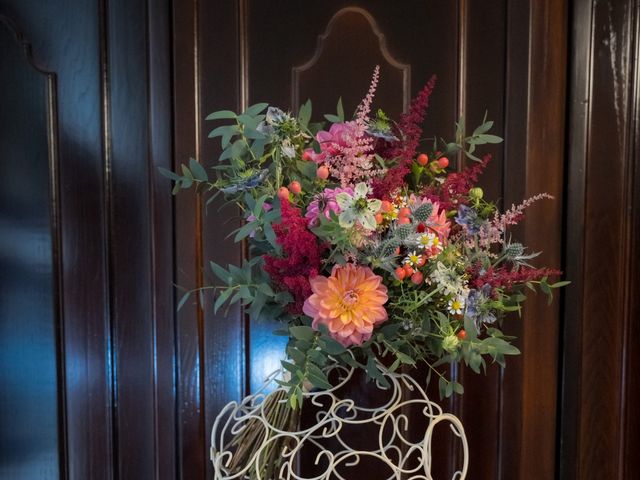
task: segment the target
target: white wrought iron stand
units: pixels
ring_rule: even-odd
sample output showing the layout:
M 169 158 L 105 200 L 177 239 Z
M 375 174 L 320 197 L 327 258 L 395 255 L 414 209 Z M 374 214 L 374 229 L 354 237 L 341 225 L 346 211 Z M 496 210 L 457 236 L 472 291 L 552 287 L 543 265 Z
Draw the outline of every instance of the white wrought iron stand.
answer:
M 277 371 L 270 375 L 261 391 L 238 402 L 232 402 L 225 406 L 214 422 L 211 439 L 211 454 L 216 480 L 247 480 L 252 466 L 260 462 L 260 453 L 272 442 L 284 437 L 290 440 L 282 455 L 283 461 L 277 478 L 285 480 L 327 480 L 331 479 L 352 480 L 362 459 L 378 461 L 387 466 L 393 473 L 385 478 L 389 480 L 433 480 L 431 473 L 432 458 L 431 451 L 432 436 L 435 426 L 441 422 L 447 422 L 460 443 L 463 451 L 463 463 L 461 469 L 455 472 L 451 480 L 462 480 L 466 478 L 468 466 L 468 446 L 463 426 L 458 418 L 451 414 L 443 413 L 440 406 L 429 400 L 423 388 L 408 374 L 384 371 L 384 375 L 391 386 L 387 389 L 376 385 L 387 392 L 389 399 L 384 405 L 374 408 L 366 408 L 355 404 L 352 399 L 339 399 L 335 392 L 349 382 L 354 372 L 340 367 L 334 367 L 339 373 L 339 381 L 333 389 L 305 393 L 305 405 L 311 403 L 317 410 L 315 424 L 308 428 L 295 431 L 276 430 L 268 421 L 263 408 L 265 400 L 277 391 L 265 392 L 283 372 Z M 234 473 L 229 472 L 234 453 L 230 440 L 249 425 L 256 425 L 255 421 L 270 433 L 245 467 Z M 377 450 L 367 451 L 354 449 L 342 435 L 344 427 L 350 425 L 374 425 L 378 434 Z M 319 475 L 311 477 L 301 476 L 296 470 L 296 462 L 304 446 L 312 446 L 319 451 L 314 461 L 325 470 Z M 429 424 L 421 441 L 413 442 L 408 439 L 409 423 L 407 408 L 419 409 Z M 321 443 L 323 439 L 333 439 L 341 447 L 335 451 L 326 450 Z

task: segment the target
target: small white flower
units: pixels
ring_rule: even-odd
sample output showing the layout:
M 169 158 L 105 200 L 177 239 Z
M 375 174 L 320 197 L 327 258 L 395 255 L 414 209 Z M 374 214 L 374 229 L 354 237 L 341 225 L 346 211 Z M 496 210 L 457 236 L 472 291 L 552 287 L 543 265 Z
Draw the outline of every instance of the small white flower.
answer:
M 410 253 L 405 258 L 403 262 L 404 264 L 408 264 L 412 266 L 420 265 L 418 264 L 422 261 L 421 255 L 419 255 L 414 251 Z
M 465 306 L 465 300 L 463 296 L 458 296 L 448 301 L 448 306 L 447 308 L 450 314 L 456 315 L 460 315 L 463 313 Z
M 339 218 L 339 224 L 344 228 L 352 228 L 356 221 L 364 228 L 368 230 L 375 230 L 377 227 L 375 216 L 381 208 L 381 201 L 377 199 L 368 199 L 369 188 L 366 183 L 362 182 L 355 186 L 353 196 L 346 192 L 342 192 L 336 195 L 336 201 L 341 211 Z
M 431 275 L 431 279 L 445 295 L 457 296 L 464 290 L 464 281 L 458 272 L 452 267 L 448 267 L 441 262 L 438 262 L 434 270 Z
M 283 155 L 288 158 L 294 158 L 296 153 L 294 148 L 291 143 L 289 139 L 284 139 L 281 145 L 281 150 Z

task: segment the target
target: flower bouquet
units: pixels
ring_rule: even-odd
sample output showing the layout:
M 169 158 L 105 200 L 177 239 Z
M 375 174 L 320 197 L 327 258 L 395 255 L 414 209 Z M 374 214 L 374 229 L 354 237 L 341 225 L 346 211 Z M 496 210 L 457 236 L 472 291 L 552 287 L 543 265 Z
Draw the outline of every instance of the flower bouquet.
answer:
M 519 312 L 527 289 L 539 289 L 552 299 L 552 290 L 568 282 L 549 283 L 560 271 L 533 267 L 529 262 L 537 255 L 511 239 L 508 229 L 522 219 L 526 207 L 550 195 L 539 194 L 501 213 L 475 184 L 491 156 L 477 157 L 477 147 L 503 141 L 489 132 L 494 122 L 486 120 L 469 134 L 460 120 L 454 140 L 422 139 L 422 122 L 436 79 L 432 78 L 413 100 L 408 111 L 395 122 L 381 110 L 371 110 L 380 70 L 376 67 L 369 90 L 352 117 L 346 119 L 341 100 L 335 114 L 323 116 L 327 122 L 312 123 L 311 101 L 301 106 L 296 116 L 264 103 L 253 105 L 240 114 L 229 111 L 214 112 L 206 119 L 224 122 L 208 135 L 221 138 L 222 152 L 212 175 L 193 159 L 178 172 L 162 171 L 175 182 L 174 192 L 194 187 L 199 192 L 210 195 L 209 202 L 220 195 L 240 208 L 245 222 L 235 233 L 235 242 L 248 241 L 250 255 L 242 265 L 210 265 L 222 284 L 213 287 L 216 311 L 225 305 L 240 303 L 253 320 L 262 316 L 281 321 L 280 333 L 290 337 L 282 365 L 286 374 L 277 380 L 285 393 L 270 408 L 274 420 L 284 428 L 294 421 L 308 389 L 331 389 L 327 371 L 337 365 L 362 370 L 383 388 L 387 382 L 385 371 L 394 372 L 402 366 L 424 365 L 438 378 L 441 397 L 464 393 L 462 385 L 447 377 L 445 366 L 462 362 L 479 374 L 489 361 L 504 365 L 506 356 L 520 353 L 500 328 L 507 312 Z M 257 441 L 246 428 L 236 441 L 248 459 Z M 453 170 L 453 159 L 468 158 L 469 167 Z M 277 463 L 279 445 L 270 454 Z

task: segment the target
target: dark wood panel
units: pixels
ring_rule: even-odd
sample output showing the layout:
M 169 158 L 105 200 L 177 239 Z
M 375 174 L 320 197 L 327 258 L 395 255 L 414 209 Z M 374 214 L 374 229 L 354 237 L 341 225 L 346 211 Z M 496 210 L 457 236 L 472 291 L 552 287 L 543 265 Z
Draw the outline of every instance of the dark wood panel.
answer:
M 485 113 L 494 123 L 493 131 L 504 138 L 505 118 L 504 108 L 507 102 L 504 94 L 506 74 L 506 2 L 496 1 L 486 4 L 464 1 L 460 21 L 461 36 L 460 57 L 462 71 L 459 81 L 459 115 L 464 117 L 468 132 L 482 123 Z M 459 374 L 460 380 L 466 390 L 463 396 L 454 398 L 453 412 L 460 417 L 465 427 L 471 447 L 470 470 L 475 478 L 491 479 L 498 478 L 498 455 L 500 443 L 499 429 L 501 418 L 500 403 L 501 373 L 498 365 L 488 365 L 487 374 L 478 375 L 469 369 L 461 368 Z M 485 193 L 486 198 L 497 199 L 502 206 L 504 197 L 504 173 L 505 159 L 503 153 L 504 144 L 486 147 L 481 151 L 492 154 L 492 160 L 479 182 Z M 522 156 L 508 159 L 512 163 L 522 162 Z M 518 319 L 507 319 L 505 327 L 509 329 L 508 323 Z M 466 165 L 470 162 L 461 157 Z
M 177 423 L 178 473 L 180 479 L 205 478 L 205 453 L 203 447 L 206 435 L 202 414 L 204 393 L 201 389 L 202 381 L 201 366 L 203 362 L 202 341 L 203 318 L 196 305 L 188 303 L 176 315 L 177 395 Z M 198 62 L 194 55 L 195 49 L 194 40 L 197 18 L 196 5 L 186 5 L 173 2 L 173 38 L 174 128 L 174 168 L 183 160 L 196 155 L 196 125 L 201 114 L 197 106 L 194 76 Z M 185 193 L 175 198 L 175 246 L 176 284 L 189 288 L 195 288 L 201 285 L 202 248 L 201 243 L 201 208 L 196 198 L 189 193 Z
M 38 69 L 34 62 L 30 45 L 10 18 L 0 15 L 0 68 L 1 102 L 5 107 L 0 112 L 0 175 L 10 180 L 0 194 L 0 380 L 2 387 L 0 398 L 0 477 L 22 479 L 34 478 L 51 479 L 66 478 L 66 445 L 63 365 L 64 361 L 60 335 L 61 331 L 58 211 L 55 75 Z
M 639 391 L 634 369 L 638 364 L 635 314 L 638 310 L 638 301 L 634 292 L 638 278 L 637 232 L 638 228 L 637 190 L 638 152 L 638 67 L 636 62 L 638 47 L 638 2 L 585 2 L 577 3 L 572 15 L 576 26 L 572 33 L 576 54 L 572 59 L 570 137 L 570 176 L 567 227 L 567 273 L 578 280 L 565 305 L 563 420 L 561 435 L 560 471 L 564 478 L 607 478 L 616 479 L 637 478 L 639 471 L 633 455 L 638 448 L 636 401 Z M 603 163 L 602 158 L 612 158 L 611 162 Z
M 220 123 L 202 120 L 211 112 L 222 109 L 241 111 L 248 106 L 244 91 L 248 73 L 244 48 L 241 39 L 243 29 L 244 1 L 234 1 L 202 2 L 199 6 L 200 26 L 198 30 L 199 54 L 199 69 L 197 81 L 200 121 L 196 123 L 198 130 L 197 159 L 207 167 L 215 165 L 220 152 L 219 139 L 208 139 L 208 133 Z M 209 460 L 210 433 L 216 415 L 226 403 L 241 398 L 248 393 L 247 361 L 249 357 L 260 353 L 247 350 L 248 334 L 246 327 L 247 319 L 239 305 L 213 313 L 213 295 L 207 294 L 204 305 L 203 342 L 203 385 L 204 400 L 202 421 L 205 433 L 204 452 L 206 463 L 206 478 L 213 478 L 212 464 Z M 209 205 L 202 215 L 203 254 L 202 265 L 205 285 L 218 284 L 220 280 L 212 276 L 209 261 L 225 265 L 241 263 L 243 256 L 243 246 L 233 242 L 231 232 L 240 226 L 240 210 L 234 207 L 220 209 L 224 203 L 217 201 Z M 217 28 L 208 28 L 215 23 Z M 229 20 L 220 22 L 221 17 Z
M 41 66 L 58 74 L 59 172 L 63 270 L 64 340 L 66 356 L 65 374 L 67 381 L 67 420 L 69 455 L 68 472 L 70 478 L 108 478 L 112 477 L 111 448 L 111 422 L 112 406 L 110 368 L 110 332 L 108 315 L 104 221 L 105 213 L 103 182 L 102 111 L 100 52 L 100 5 L 98 1 L 46 2 L 5 0 L 0 8 L 19 23 L 30 35 Z
M 107 23 L 106 36 L 108 43 L 105 72 L 109 84 L 104 98 L 108 102 L 105 137 L 108 153 L 105 175 L 107 183 L 108 205 L 109 286 L 111 322 L 113 335 L 114 398 L 117 404 L 117 414 L 114 425 L 115 458 L 119 478 L 153 478 L 155 471 L 155 423 L 153 405 L 155 384 L 153 337 L 154 326 L 151 257 L 151 227 L 149 139 L 148 35 L 146 2 L 135 2 L 112 0 L 107 3 L 106 19 Z

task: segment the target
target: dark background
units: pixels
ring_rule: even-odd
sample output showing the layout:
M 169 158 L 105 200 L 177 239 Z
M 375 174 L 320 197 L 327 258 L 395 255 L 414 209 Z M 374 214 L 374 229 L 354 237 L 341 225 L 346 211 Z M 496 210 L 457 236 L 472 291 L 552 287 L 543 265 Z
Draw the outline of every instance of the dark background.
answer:
M 265 101 L 295 109 L 298 102 L 312 96 L 317 112 L 331 112 L 340 93 L 350 111 L 365 92 L 374 64 L 383 67 L 378 104 L 397 114 L 433 72 L 439 76 L 424 131 L 451 137 L 454 121 L 463 114 L 469 125 L 479 124 L 486 109 L 504 143 L 491 149 L 495 159 L 481 181 L 487 195 L 508 206 L 542 190 L 555 195 L 555 201 L 533 206 L 516 234 L 534 250 L 544 250 L 539 263 L 562 268 L 573 283 L 552 307 L 542 298 L 531 297 L 521 320 L 512 319 L 507 327 L 524 353 L 502 370 L 492 365 L 486 377 L 459 371 L 467 393 L 443 405 L 461 417 L 471 445 L 471 479 L 631 479 L 639 477 L 640 419 L 635 403 L 640 398 L 639 255 L 640 224 L 639 103 L 640 1 L 553 0 L 303 1 L 285 0 L 0 0 L 0 473 L 1 479 L 211 479 L 208 451 L 210 429 L 219 407 L 252 391 L 278 362 L 281 342 L 271 337 L 271 324 L 249 324 L 239 310 L 213 315 L 209 298 L 202 309 L 188 304 L 176 314 L 174 283 L 193 288 L 213 281 L 204 272 L 208 261 L 239 262 L 244 252 L 225 237 L 239 222 L 234 210 L 205 209 L 200 199 L 188 193 L 172 199 L 169 182 L 156 173 L 159 166 L 171 168 L 193 156 L 210 166 L 216 157 L 217 143 L 206 138 L 211 126 L 202 119 L 211 111 Z M 437 478 L 449 478 L 458 455 L 446 438 L 436 447 Z

